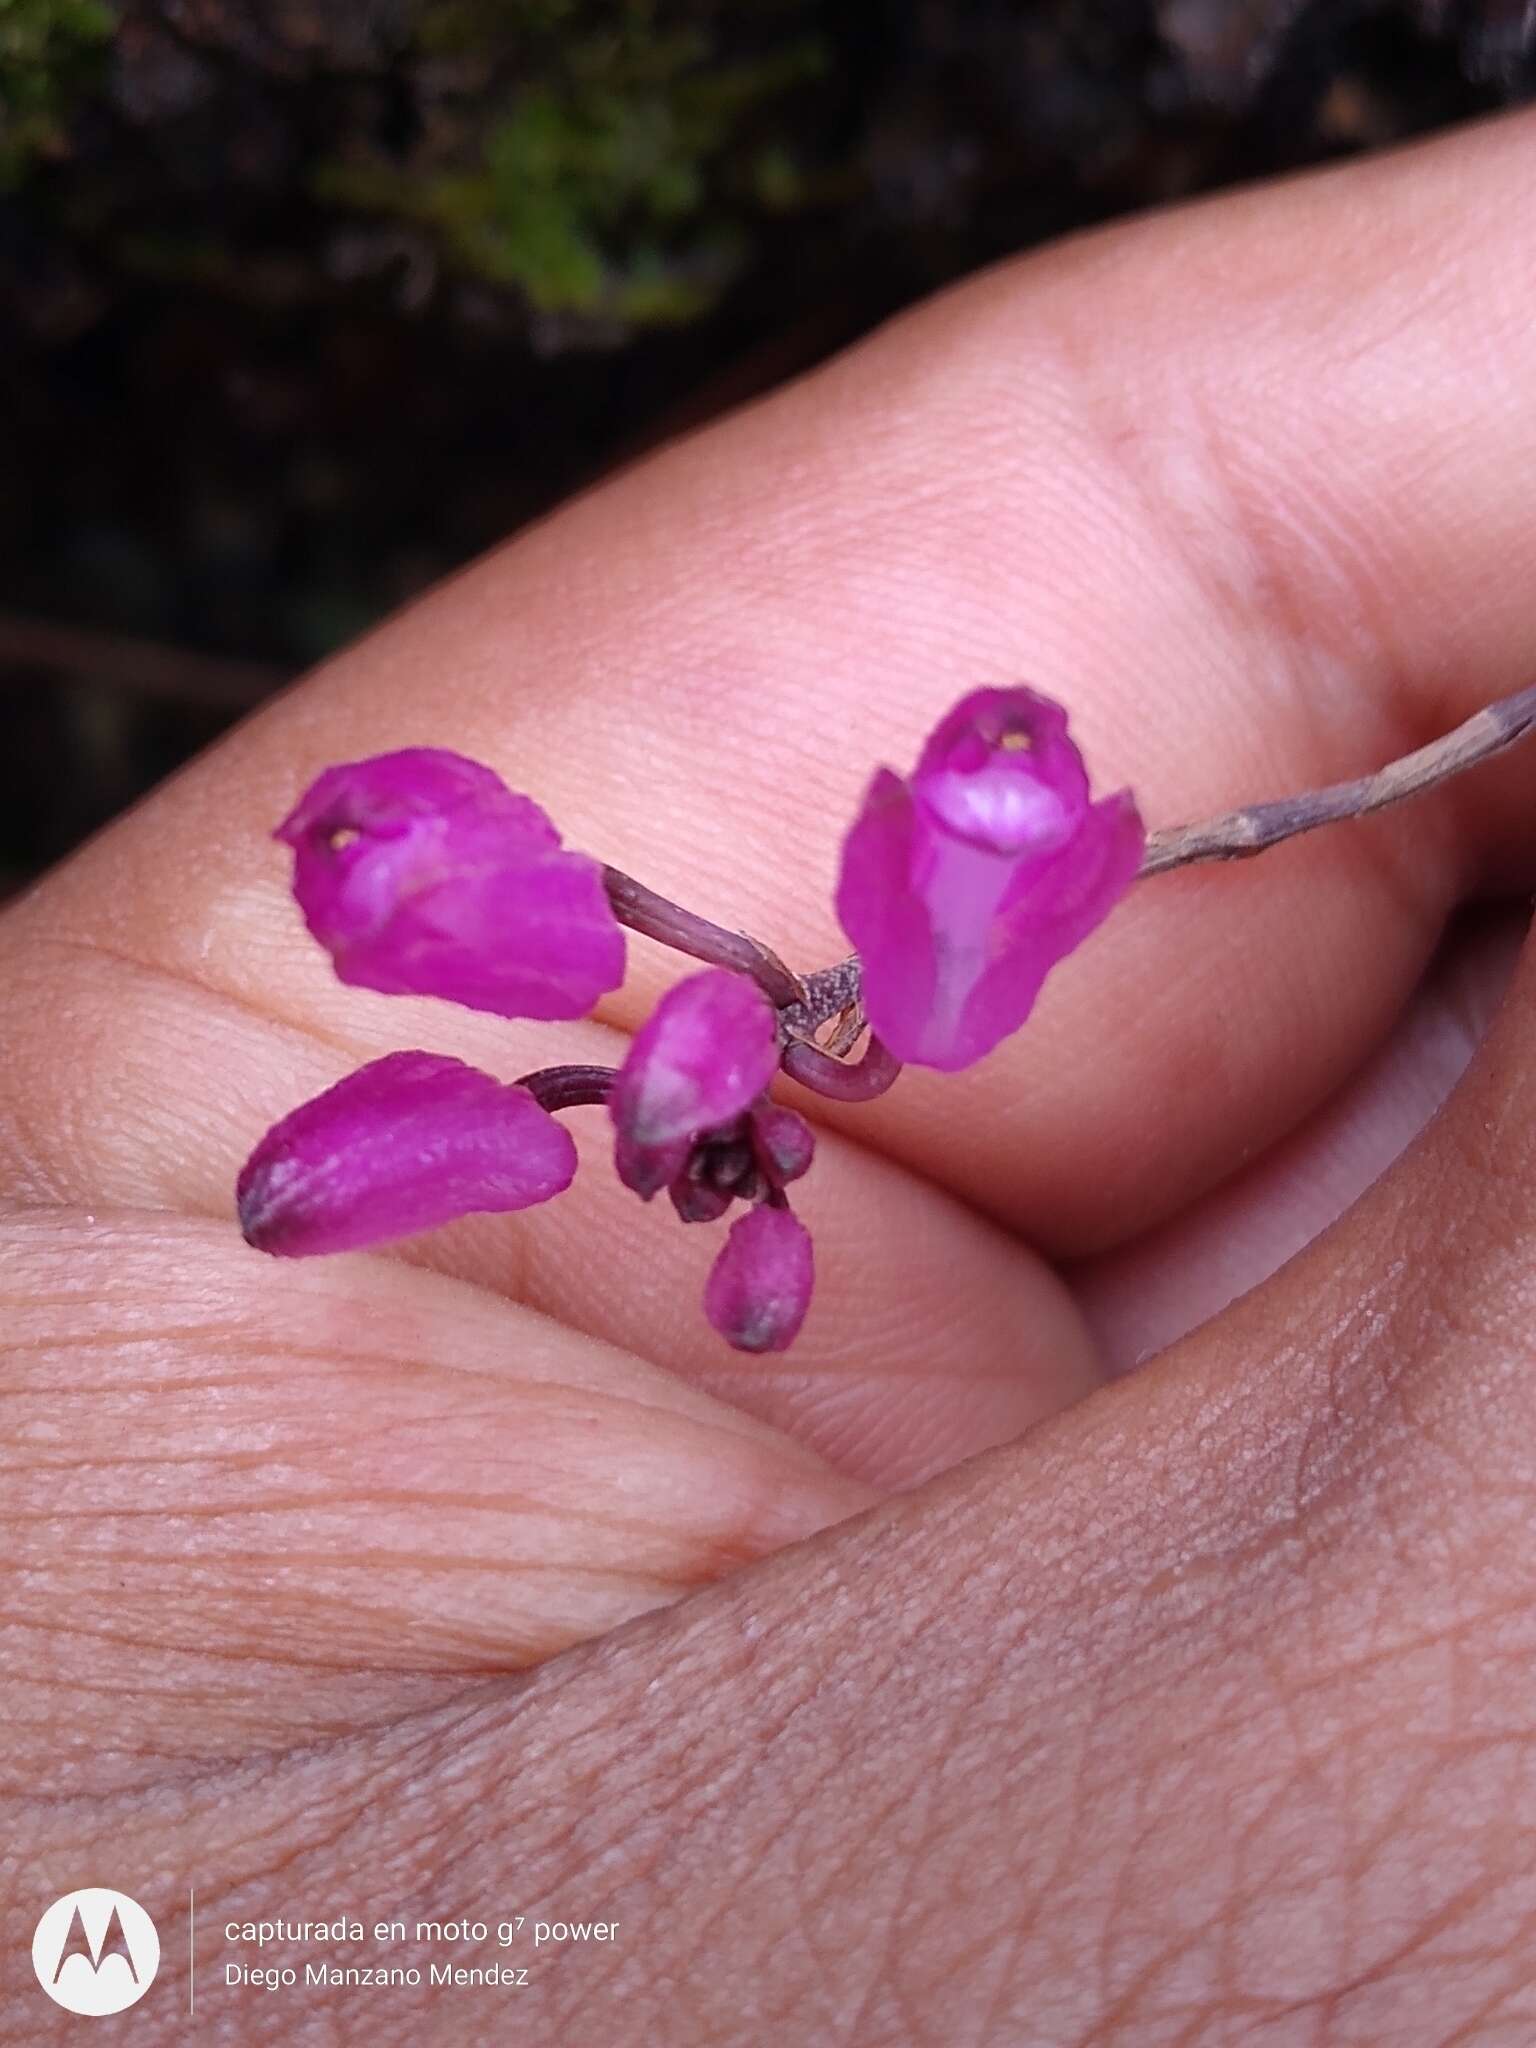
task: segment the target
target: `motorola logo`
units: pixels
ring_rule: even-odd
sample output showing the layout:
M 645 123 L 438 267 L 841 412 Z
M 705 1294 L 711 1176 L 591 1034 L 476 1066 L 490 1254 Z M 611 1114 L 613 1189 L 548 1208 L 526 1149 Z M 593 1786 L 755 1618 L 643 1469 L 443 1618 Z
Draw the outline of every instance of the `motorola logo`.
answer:
M 33 1966 L 43 1990 L 60 2006 L 77 2015 L 100 2016 L 122 2011 L 142 1997 L 156 1975 L 160 1959 L 160 1940 L 150 1915 L 132 1897 L 112 1889 L 95 1887 L 70 1892 L 53 1902 L 41 1915 L 32 1942 Z

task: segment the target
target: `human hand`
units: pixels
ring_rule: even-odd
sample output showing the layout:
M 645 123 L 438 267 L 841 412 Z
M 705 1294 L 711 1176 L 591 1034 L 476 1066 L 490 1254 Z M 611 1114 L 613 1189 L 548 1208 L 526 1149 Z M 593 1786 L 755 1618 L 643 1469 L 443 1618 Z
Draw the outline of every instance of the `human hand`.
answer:
M 1414 807 L 1230 870 L 1147 883 L 1057 976 L 1025 1033 L 961 1077 L 909 1074 L 877 1105 L 835 1110 L 805 1194 L 822 1276 L 798 1349 L 766 1364 L 724 1355 L 695 1312 L 706 1245 L 632 1202 L 596 1155 L 563 1202 L 375 1256 L 283 1268 L 245 1250 L 228 1216 L 234 1169 L 266 1123 L 367 1056 L 420 1043 L 511 1075 L 548 1057 L 548 1030 L 339 988 L 302 933 L 265 834 L 319 766 L 399 744 L 450 744 L 537 796 L 572 840 L 805 966 L 836 956 L 828 903 L 837 839 L 874 760 L 904 762 L 935 713 L 976 682 L 1025 678 L 1066 703 L 1099 787 L 1131 782 L 1154 825 L 1373 766 L 1531 678 L 1536 264 L 1512 210 L 1534 133 L 1517 121 L 1069 245 L 950 293 L 812 378 L 592 494 L 411 610 L 230 740 L 10 911 L 3 927 L 7 1541 L 15 1563 L 3 1776 L 15 1808 L 9 1934 L 112 1854 L 169 1922 L 190 1879 L 227 1920 L 317 1905 L 385 1912 L 378 1872 L 425 1911 L 517 1894 L 630 1923 L 633 1945 L 555 1959 L 515 2010 L 534 2038 L 691 2041 L 1500 2039 L 1527 2033 L 1524 1670 L 1529 1630 L 1529 1030 L 1519 997 L 1435 1130 L 1308 1254 L 1123 1384 L 1078 1398 L 1273 1266 L 1395 1149 L 1467 1051 L 1453 987 L 1484 1005 L 1511 948 L 1498 924 L 1417 1004 L 1413 993 L 1458 902 L 1531 885 L 1530 763 L 1515 757 Z M 915 1491 L 514 1684 L 499 1676 L 839 1520 L 896 1487 Z M 505 2009 L 395 1995 L 368 2018 L 381 2039 L 454 2038 Z M 663 984 L 638 946 L 633 982 L 561 1055 L 608 1056 Z M 209 2023 L 243 2042 L 293 2030 L 293 2009 L 221 1996 Z M 173 2039 L 179 2022 L 146 2000 L 137 2038 Z M 32 1985 L 12 2008 L 40 2038 Z

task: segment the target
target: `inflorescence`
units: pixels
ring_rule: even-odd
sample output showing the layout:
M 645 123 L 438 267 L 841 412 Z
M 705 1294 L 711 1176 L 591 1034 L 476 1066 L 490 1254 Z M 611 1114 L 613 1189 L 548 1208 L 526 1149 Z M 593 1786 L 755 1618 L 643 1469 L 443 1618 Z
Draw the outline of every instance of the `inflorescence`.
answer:
M 802 981 L 757 942 L 709 923 L 563 843 L 545 812 L 482 765 L 440 749 L 407 750 L 325 770 L 276 832 L 295 854 L 294 896 L 343 982 L 392 993 L 428 994 L 505 1017 L 582 1018 L 625 979 L 625 925 L 710 964 L 667 991 L 634 1038 L 621 1067 L 549 1066 L 508 1085 L 455 1059 L 406 1051 L 374 1061 L 280 1121 L 252 1152 L 237 1185 L 242 1230 L 254 1247 L 287 1257 L 336 1252 L 406 1236 L 471 1212 L 517 1211 L 563 1193 L 576 1173 L 576 1149 L 557 1115 L 583 1105 L 604 1105 L 613 1123 L 618 1177 L 645 1201 L 664 1191 L 683 1223 L 712 1223 L 741 1208 L 705 1286 L 704 1313 L 729 1344 L 748 1353 L 786 1349 L 803 1323 L 814 1283 L 811 1242 L 788 1193 L 813 1162 L 812 1127 L 768 1092 L 781 1071 L 820 1095 L 855 1102 L 884 1093 L 907 1061 L 951 1072 L 974 1063 L 1023 1024 L 1051 967 L 1101 922 L 1137 876 L 1146 836 L 1128 792 L 1095 803 L 1060 706 L 1021 687 L 971 693 L 934 730 L 910 779 L 880 769 L 845 840 L 836 910 L 857 954 Z M 862 1058 L 843 1058 L 868 1031 Z
M 813 1248 L 788 1193 L 813 1163 L 812 1127 L 769 1093 L 778 1074 L 839 1102 L 869 1101 L 889 1088 L 905 1062 L 950 1072 L 974 1065 L 1025 1023 L 1050 969 L 1101 924 L 1139 875 L 1257 853 L 1293 835 L 1417 795 L 1536 729 L 1536 688 L 1489 707 L 1445 738 L 1370 777 L 1148 836 L 1128 790 L 1095 802 L 1060 705 L 1018 686 L 971 692 L 933 730 L 910 777 L 879 769 L 843 844 L 836 913 L 856 952 L 803 980 L 758 941 L 715 925 L 563 843 L 545 811 L 483 766 L 446 750 L 415 748 L 325 770 L 275 833 L 294 853 L 297 904 L 343 982 L 386 992 L 433 996 L 508 1018 L 583 1018 L 625 979 L 626 926 L 706 964 L 663 995 L 619 1066 L 552 1065 L 507 1084 L 458 1060 L 413 1050 L 375 1060 L 284 1118 L 260 1141 L 238 1178 L 240 1225 L 253 1247 L 287 1257 L 344 1251 L 407 1236 L 473 1212 L 514 1212 L 560 1195 L 574 1179 L 577 1152 L 558 1115 L 584 1105 L 604 1106 L 614 1126 L 616 1173 L 644 1201 L 664 1191 L 683 1223 L 711 1223 L 740 1208 L 705 1286 L 704 1313 L 726 1342 L 745 1353 L 785 1350 L 798 1334 L 813 1292 Z

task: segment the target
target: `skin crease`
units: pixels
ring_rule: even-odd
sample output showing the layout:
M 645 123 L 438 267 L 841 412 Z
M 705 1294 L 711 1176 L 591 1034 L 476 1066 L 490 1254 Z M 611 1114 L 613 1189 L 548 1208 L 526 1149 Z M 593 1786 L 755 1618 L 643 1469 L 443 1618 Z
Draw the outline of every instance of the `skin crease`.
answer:
M 52 876 L 0 921 L 0 1329 L 6 1594 L 0 1684 L 2 2038 L 73 2040 L 21 1959 L 41 1906 L 72 1885 L 120 1883 L 158 1917 L 163 1981 L 115 2026 L 126 2043 L 496 2039 L 648 2044 L 1527 2044 L 1536 2034 L 1533 1489 L 1536 960 L 1523 957 L 1485 1045 L 1430 1128 L 1308 1249 L 1263 1279 L 1402 1144 L 1455 1076 L 1516 940 L 1517 912 L 1430 970 L 1456 904 L 1531 889 L 1533 757 L 1519 753 L 1413 808 L 1233 867 L 1144 884 L 1056 978 L 1026 1032 L 964 1076 L 912 1075 L 871 1108 L 828 1111 L 805 1202 L 821 1283 L 800 1349 L 766 1364 L 721 1359 L 696 1309 L 715 1235 L 639 1208 L 607 1172 L 600 1122 L 578 1120 L 587 1168 L 565 1201 L 379 1254 L 287 1267 L 244 1250 L 228 1216 L 234 1171 L 266 1123 L 367 1056 L 418 1043 L 494 1069 L 611 1056 L 673 970 L 638 942 L 631 985 L 590 1024 L 527 1027 L 339 988 L 303 935 L 265 832 L 322 764 L 399 744 L 448 744 L 496 765 L 582 845 L 805 965 L 837 955 L 827 905 L 838 833 L 874 760 L 905 766 L 937 713 L 977 682 L 1023 678 L 1067 702 L 1101 790 L 1132 780 L 1154 824 L 1357 773 L 1528 681 L 1536 664 L 1536 256 L 1522 214 L 1536 123 L 1523 118 L 1071 243 L 975 279 L 803 382 L 593 492 L 333 662 Z M 527 1963 L 527 1989 L 254 1992 L 223 1987 L 231 1949 L 228 1920 L 461 1913 L 618 1920 L 614 1943 L 452 1958 Z M 185 2022 L 186 1886 L 199 1887 L 198 2020 Z M 1263 1282 L 1129 1376 L 1096 1385 L 1254 1281 Z

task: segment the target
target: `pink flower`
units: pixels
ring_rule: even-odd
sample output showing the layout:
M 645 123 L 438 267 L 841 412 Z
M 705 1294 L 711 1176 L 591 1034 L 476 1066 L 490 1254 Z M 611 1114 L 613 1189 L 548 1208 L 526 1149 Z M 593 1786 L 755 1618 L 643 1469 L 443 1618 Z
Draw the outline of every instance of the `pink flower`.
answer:
M 711 1325 L 733 1348 L 750 1353 L 786 1350 L 798 1334 L 810 1301 L 814 1280 L 813 1248 L 809 1233 L 787 1208 L 760 1205 L 737 1220 L 709 1275 L 704 1296 L 705 1313 Z
M 457 1060 L 421 1052 L 400 1052 L 372 1062 L 289 1114 L 263 1137 L 239 1176 L 237 1202 L 243 1235 L 258 1249 L 286 1257 L 345 1251 L 418 1232 L 470 1212 L 514 1211 L 548 1200 L 568 1187 L 576 1170 L 576 1153 L 570 1134 L 522 1087 L 509 1086 Z
M 623 1183 L 647 1200 L 683 1173 L 698 1138 L 735 1122 L 769 1083 L 778 1068 L 778 1044 L 774 1009 L 756 985 L 728 969 L 710 969 L 684 980 L 666 993 L 635 1037 L 613 1087 L 608 1106 L 616 1128 L 616 1168 Z
M 419 747 L 327 769 L 276 831 L 295 852 L 294 892 L 311 931 L 331 955 L 340 980 L 389 993 L 429 994 L 504 1016 L 552 1019 L 581 1017 L 624 978 L 625 944 L 596 860 L 562 849 L 559 834 L 537 803 L 512 791 L 489 769 L 448 751 Z
M 979 690 L 962 699 L 932 733 L 910 782 L 885 769 L 877 772 L 845 842 L 836 904 L 840 922 L 861 956 L 863 1000 L 872 1028 L 897 1059 L 953 1072 L 979 1060 L 1024 1023 L 1052 966 L 1083 941 L 1125 894 L 1138 872 L 1146 834 L 1129 791 L 1091 803 L 1086 772 L 1060 706 L 1026 688 Z

